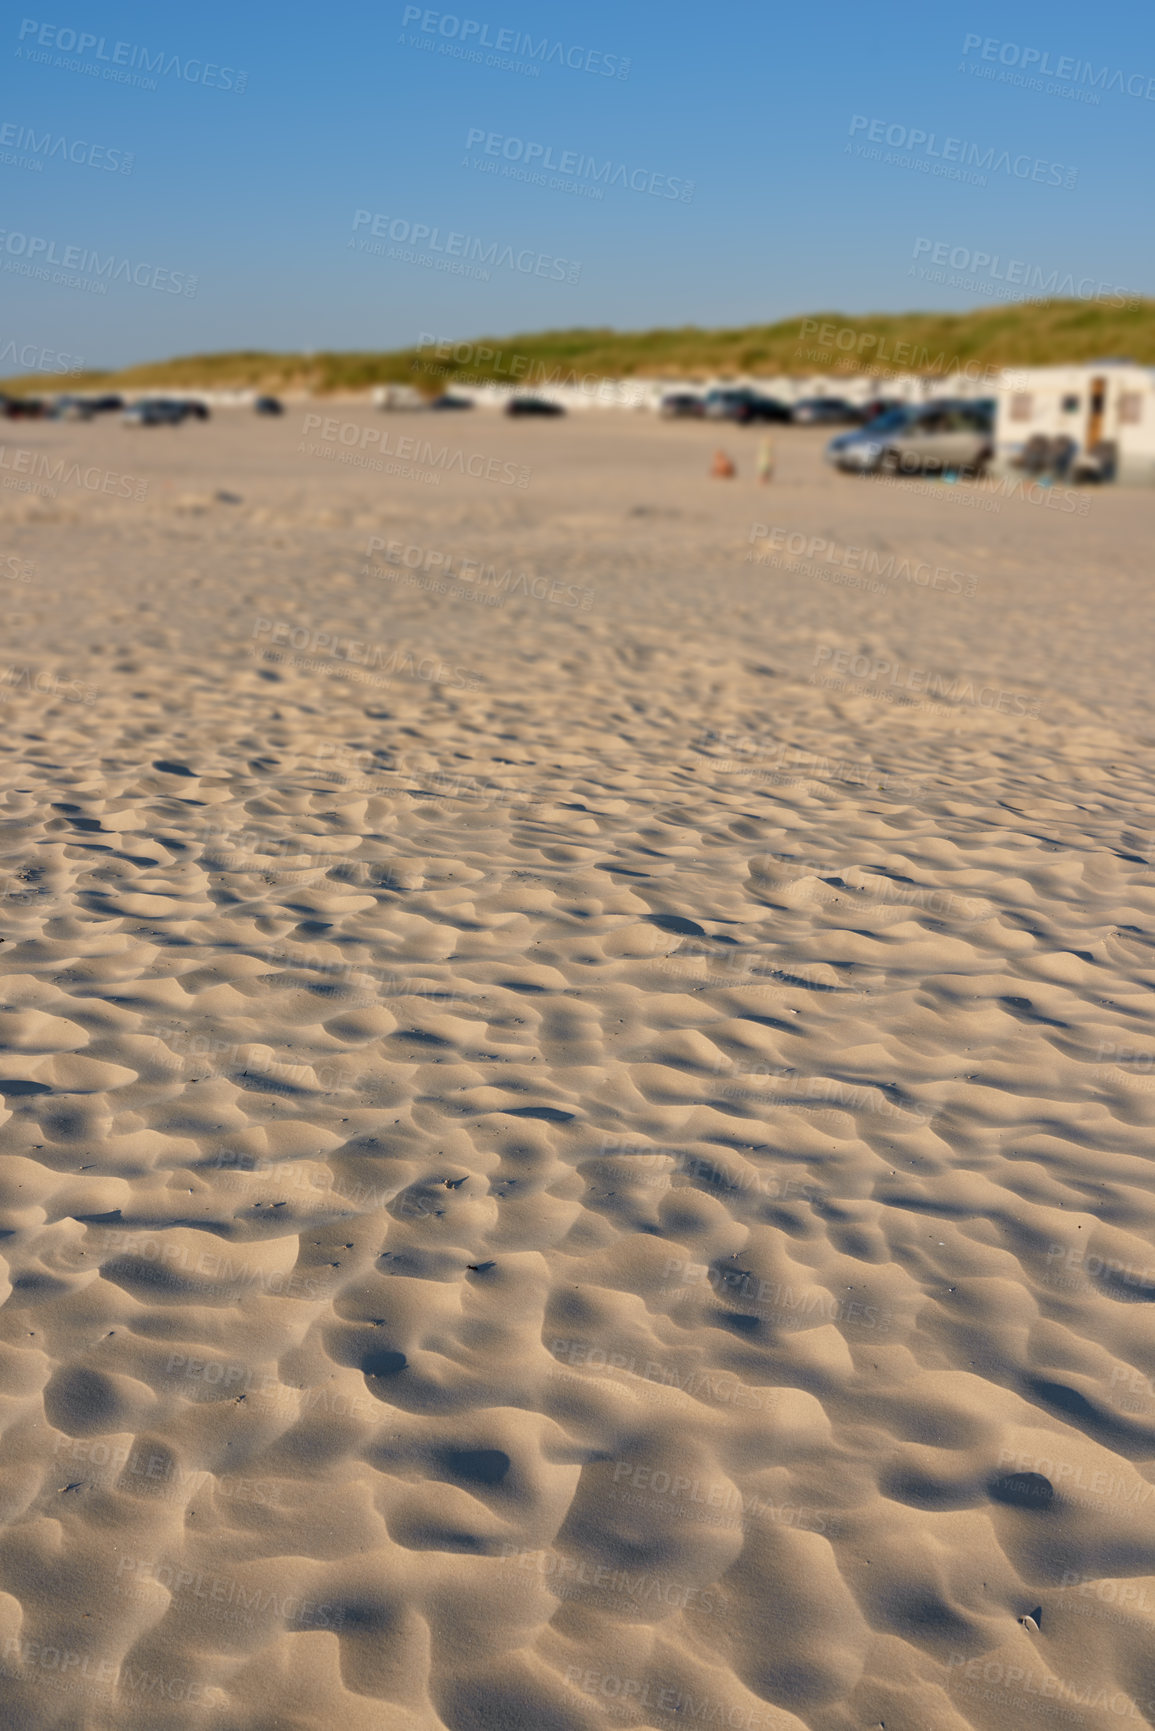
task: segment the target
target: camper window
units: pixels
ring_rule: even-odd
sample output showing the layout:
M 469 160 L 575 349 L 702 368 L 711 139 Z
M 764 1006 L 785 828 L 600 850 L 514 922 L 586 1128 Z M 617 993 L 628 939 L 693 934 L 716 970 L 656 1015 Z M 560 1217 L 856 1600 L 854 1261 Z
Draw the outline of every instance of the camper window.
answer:
M 1127 392 L 1120 395 L 1118 417 L 1120 422 L 1126 424 L 1138 424 L 1142 418 L 1142 395 L 1138 392 Z
M 1010 418 L 1014 421 L 1028 421 L 1032 418 L 1033 400 L 1030 394 L 1018 393 L 1012 396 L 1010 408 Z
M 1062 412 L 1069 413 L 1077 412 L 1080 408 L 1081 400 L 1078 395 L 1066 395 L 1062 401 Z

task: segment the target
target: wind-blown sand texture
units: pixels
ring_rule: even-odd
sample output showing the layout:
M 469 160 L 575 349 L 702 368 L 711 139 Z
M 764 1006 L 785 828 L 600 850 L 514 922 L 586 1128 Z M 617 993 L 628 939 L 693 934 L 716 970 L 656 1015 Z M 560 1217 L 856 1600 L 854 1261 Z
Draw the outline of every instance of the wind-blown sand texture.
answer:
M 822 467 L 823 432 L 776 432 L 777 480 L 753 483 L 757 432 L 724 431 L 738 479 L 707 478 L 718 429 L 594 415 L 536 425 L 465 415 L 379 416 L 360 403 L 325 413 L 453 451 L 430 484 L 301 452 L 302 410 L 275 424 L 236 411 L 178 430 L 20 423 L 4 449 L 4 477 L 29 482 L 63 458 L 54 500 L 4 487 L 0 1086 L 4 1097 L 0 1663 L 5 1725 L 24 1731 L 586 1731 L 606 1725 L 782 1731 L 1020 1731 L 1155 1723 L 1155 1259 L 1150 1157 L 1153 1110 L 1150 495 L 1084 491 L 1085 514 L 945 485 L 875 485 Z M 499 582 L 417 586 L 369 538 L 495 566 Z M 791 534 L 823 541 L 797 571 L 752 560 Z M 142 500 L 68 477 L 71 462 L 149 482 Z

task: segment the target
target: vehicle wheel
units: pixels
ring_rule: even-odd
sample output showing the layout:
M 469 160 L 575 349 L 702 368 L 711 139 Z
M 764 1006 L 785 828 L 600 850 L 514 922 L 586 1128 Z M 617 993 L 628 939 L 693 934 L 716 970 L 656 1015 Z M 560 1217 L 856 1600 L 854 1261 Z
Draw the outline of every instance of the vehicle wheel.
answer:
M 901 473 L 901 466 L 899 453 L 891 448 L 883 451 L 878 463 L 878 472 L 885 475 L 893 476 Z

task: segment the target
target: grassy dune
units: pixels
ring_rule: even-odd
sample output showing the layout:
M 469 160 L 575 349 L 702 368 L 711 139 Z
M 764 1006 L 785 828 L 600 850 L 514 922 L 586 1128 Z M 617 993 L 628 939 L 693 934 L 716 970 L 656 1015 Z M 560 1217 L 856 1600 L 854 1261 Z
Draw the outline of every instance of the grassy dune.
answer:
M 317 394 L 355 392 L 380 383 L 412 383 L 429 392 L 445 388 L 454 378 L 534 384 L 576 375 L 700 377 L 713 375 L 867 371 L 870 363 L 899 371 L 942 373 L 957 364 L 991 366 L 1044 364 L 1122 355 L 1155 366 L 1155 300 L 1120 309 L 1077 300 L 1022 303 L 955 314 L 919 313 L 851 315 L 829 312 L 763 326 L 713 330 L 691 327 L 634 333 L 602 329 L 578 329 L 474 340 L 457 360 L 440 361 L 430 350 L 280 354 L 251 350 L 185 357 L 66 379 L 41 374 L 0 382 L 0 390 L 30 393 L 75 389 L 200 388 L 258 387 L 270 391 L 306 389 Z M 821 346 L 815 323 L 853 332 L 853 347 Z

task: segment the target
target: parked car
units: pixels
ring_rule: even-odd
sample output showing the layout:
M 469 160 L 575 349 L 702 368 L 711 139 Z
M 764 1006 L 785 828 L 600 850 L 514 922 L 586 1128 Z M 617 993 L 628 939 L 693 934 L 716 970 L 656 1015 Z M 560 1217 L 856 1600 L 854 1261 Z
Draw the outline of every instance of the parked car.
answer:
M 748 424 L 754 421 L 788 423 L 791 419 L 791 411 L 786 405 L 746 387 L 727 387 L 712 390 L 707 393 L 703 411 L 706 418 L 733 421 L 739 424 Z
M 203 420 L 210 419 L 210 409 L 205 403 L 194 400 L 186 400 L 179 406 L 183 407 L 187 417 Z
M 863 410 L 844 399 L 829 397 L 819 397 L 801 400 L 793 406 L 792 420 L 797 424 L 860 424 L 863 419 Z
M 189 406 L 183 402 L 160 398 L 140 400 L 126 409 L 123 418 L 125 425 L 154 426 L 176 426 L 182 424 L 189 412 Z
M 660 416 L 667 419 L 680 418 L 702 418 L 704 411 L 704 400 L 700 395 L 689 392 L 673 392 L 665 395 L 660 399 L 659 410 Z
M 1 399 L 3 414 L 8 418 L 42 418 L 47 412 L 48 406 L 42 399 L 31 397 L 5 397 Z
M 431 400 L 428 406 L 435 410 L 468 410 L 473 408 L 473 401 L 465 397 L 446 392 Z
M 65 396 L 57 398 L 49 412 L 52 419 L 88 421 L 94 418 L 95 412 L 93 400 L 80 397 Z
M 539 398 L 525 397 L 523 398 L 511 398 L 507 403 L 504 411 L 507 415 L 516 416 L 528 415 L 537 416 L 560 416 L 565 414 L 565 409 L 561 405 Z
M 953 473 L 980 475 L 993 452 L 994 405 L 989 401 L 933 403 L 892 410 L 860 429 L 832 440 L 827 448 L 827 460 L 845 470 L 863 473 Z
M 283 406 L 277 398 L 265 395 L 257 397 L 254 402 L 254 410 L 258 415 L 277 416 L 283 414 Z

